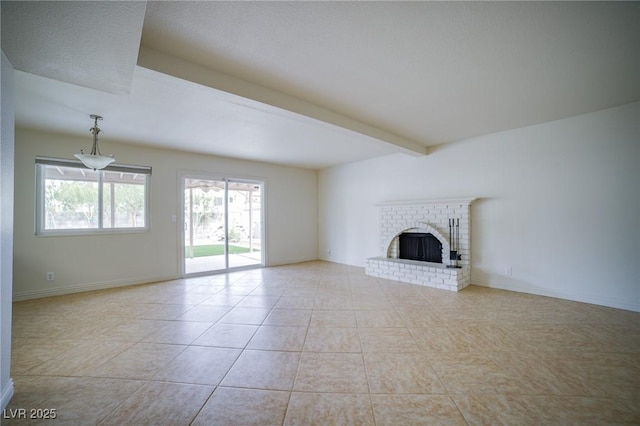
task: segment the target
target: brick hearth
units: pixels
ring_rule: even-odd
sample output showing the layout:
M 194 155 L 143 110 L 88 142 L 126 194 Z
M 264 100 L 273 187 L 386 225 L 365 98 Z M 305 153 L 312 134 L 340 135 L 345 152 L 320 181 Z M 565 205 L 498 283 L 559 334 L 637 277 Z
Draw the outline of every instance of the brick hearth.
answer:
M 379 234 L 381 256 L 366 259 L 365 274 L 373 276 L 437 288 L 458 291 L 470 285 L 471 245 L 470 231 L 471 227 L 470 207 L 474 198 L 464 199 L 425 200 L 390 202 L 379 204 L 380 224 Z M 432 263 L 398 258 L 398 236 L 404 232 L 419 232 L 430 233 L 442 243 L 443 263 Z M 449 219 L 459 219 L 459 253 L 462 259 L 457 263 L 462 267 L 458 269 L 447 268 L 451 243 L 449 239 Z

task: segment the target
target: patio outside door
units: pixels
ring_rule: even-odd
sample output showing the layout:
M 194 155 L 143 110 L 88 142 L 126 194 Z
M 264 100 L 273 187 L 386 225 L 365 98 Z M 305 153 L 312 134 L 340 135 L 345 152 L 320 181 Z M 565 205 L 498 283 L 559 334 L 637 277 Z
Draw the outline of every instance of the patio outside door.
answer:
M 186 175 L 183 179 L 184 197 L 184 274 L 189 275 L 221 272 L 243 268 L 259 267 L 264 265 L 263 234 L 263 210 L 262 205 L 263 183 L 258 181 L 222 178 L 212 179 Z

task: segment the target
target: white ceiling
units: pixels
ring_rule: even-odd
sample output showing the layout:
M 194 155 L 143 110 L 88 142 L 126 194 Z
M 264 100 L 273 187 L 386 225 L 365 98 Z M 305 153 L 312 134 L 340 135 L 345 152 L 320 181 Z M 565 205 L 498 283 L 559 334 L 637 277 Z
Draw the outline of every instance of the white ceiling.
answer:
M 429 146 L 582 114 L 640 100 L 640 3 L 632 2 L 126 2 L 2 2 L 2 48 L 16 69 L 16 117 L 17 124 L 88 136 L 91 112 L 104 115 L 102 141 L 115 140 L 313 168 L 319 168 L 396 152 L 424 154 Z
M 2 2 L 2 49 L 8 56 L 14 68 L 38 75 L 112 93 L 124 94 L 128 93 L 137 57 L 146 6 L 146 2 L 122 2 L 115 7 L 107 2 Z
M 108 150 L 108 140 L 133 141 L 138 144 L 151 145 L 174 149 L 312 168 L 324 167 L 339 162 L 353 161 L 397 152 L 396 147 L 358 133 L 346 130 L 281 109 L 271 107 L 141 67 L 136 67 L 129 95 L 123 96 L 106 93 L 21 72 L 15 77 L 17 94 L 16 119 L 20 125 L 63 133 L 79 133 L 86 136 L 88 149 L 92 135 L 88 132 L 93 122 L 85 112 L 89 111 L 105 117 L 100 123 L 102 153 L 118 155 Z

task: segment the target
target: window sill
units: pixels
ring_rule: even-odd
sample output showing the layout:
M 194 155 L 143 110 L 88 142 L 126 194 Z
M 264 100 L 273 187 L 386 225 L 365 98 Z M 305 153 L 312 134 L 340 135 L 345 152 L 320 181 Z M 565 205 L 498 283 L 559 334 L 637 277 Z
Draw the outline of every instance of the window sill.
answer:
M 40 231 L 35 233 L 35 237 L 59 237 L 82 236 L 91 236 L 114 235 L 118 235 L 141 234 L 150 232 L 150 228 L 146 227 L 147 228 L 131 228 L 109 229 L 98 230 L 94 229 L 80 230 L 52 230 Z

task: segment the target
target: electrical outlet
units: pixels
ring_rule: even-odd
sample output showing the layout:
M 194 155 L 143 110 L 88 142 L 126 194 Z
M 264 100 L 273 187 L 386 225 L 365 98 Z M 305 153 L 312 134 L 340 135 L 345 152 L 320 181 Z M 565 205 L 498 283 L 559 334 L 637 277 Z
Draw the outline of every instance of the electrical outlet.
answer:
M 512 267 L 510 266 L 508 266 L 505 271 L 507 276 L 512 276 Z
M 54 273 L 55 272 L 47 272 L 46 275 L 46 280 L 49 281 L 54 281 L 55 278 Z

